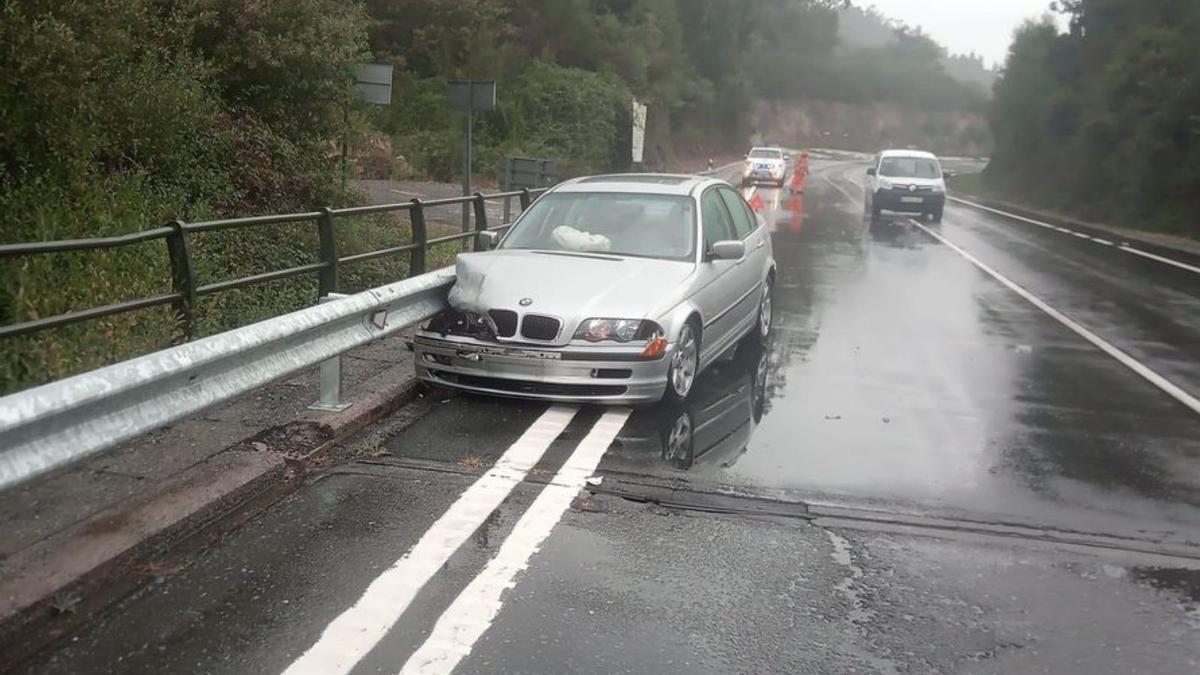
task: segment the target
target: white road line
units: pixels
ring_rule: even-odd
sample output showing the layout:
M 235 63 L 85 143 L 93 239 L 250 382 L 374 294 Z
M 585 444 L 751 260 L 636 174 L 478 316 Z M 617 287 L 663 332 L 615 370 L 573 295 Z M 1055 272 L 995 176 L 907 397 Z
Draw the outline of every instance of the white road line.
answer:
M 951 196 L 950 200 L 1012 219 L 1088 239 L 1100 244 L 1112 246 L 1113 242 L 1073 231 L 1069 229 L 1039 221 L 1015 214 L 1010 213 L 968 200 Z M 1146 252 L 1127 245 L 1123 244 L 1117 247 L 1123 251 L 1195 273 L 1200 274 L 1200 267 L 1169 258 Z
M 1191 265 L 1134 248 L 1127 245 L 1120 245 L 1118 248 L 1123 251 L 1167 264 L 1196 273 L 1200 274 L 1200 267 Z
M 494 466 L 467 489 L 443 515 L 424 534 L 414 547 L 371 583 L 358 601 L 329 624 L 318 641 L 285 670 L 286 675 L 331 675 L 348 673 L 386 634 L 400 617 L 417 593 L 525 477 L 579 410 L 577 406 L 552 406 L 499 458 Z
M 564 464 L 551 483 L 546 486 L 519 520 L 494 557 L 460 594 L 439 619 L 429 637 L 411 656 L 401 670 L 401 674 L 449 674 L 463 658 L 469 655 L 474 645 L 491 625 L 502 606 L 502 594 L 513 587 L 516 575 L 526 568 L 531 557 L 537 551 L 596 468 L 603 455 L 624 424 L 631 411 L 625 408 L 607 410 Z
M 1007 278 L 940 234 L 912 219 L 911 223 L 959 254 L 1011 290 L 1128 368 L 1196 413 L 1200 415 L 1200 400 L 1084 327 L 1052 307 L 1019 285 Z
M 858 199 L 842 186 L 837 183 L 834 179 L 827 174 L 823 175 L 829 183 L 836 189 L 838 190 L 852 202 Z

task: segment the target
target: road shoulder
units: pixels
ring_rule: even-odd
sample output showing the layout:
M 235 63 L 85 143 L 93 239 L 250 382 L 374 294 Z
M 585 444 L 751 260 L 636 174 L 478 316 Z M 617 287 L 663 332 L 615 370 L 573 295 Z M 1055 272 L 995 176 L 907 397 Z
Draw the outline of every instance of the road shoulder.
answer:
M 344 390 L 349 409 L 335 413 L 308 410 L 318 397 L 316 368 L 308 369 L 146 436 L 86 462 L 0 495 L 0 526 L 6 532 L 0 552 L 0 667 L 39 648 L 42 643 L 59 638 L 150 578 L 159 560 L 172 548 L 260 501 L 264 507 L 287 492 L 309 464 L 318 463 L 337 443 L 405 404 L 417 391 L 409 353 L 401 338 L 390 338 L 353 351 L 343 356 Z M 148 570 L 131 581 L 129 570 Z

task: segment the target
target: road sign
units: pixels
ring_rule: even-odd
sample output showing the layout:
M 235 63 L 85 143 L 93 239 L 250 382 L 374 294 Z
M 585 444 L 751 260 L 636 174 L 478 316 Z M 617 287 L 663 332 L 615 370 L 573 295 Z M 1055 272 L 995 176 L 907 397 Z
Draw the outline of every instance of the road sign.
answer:
M 473 160 L 473 117 L 475 112 L 493 111 L 496 107 L 496 81 L 467 81 L 449 81 L 447 97 L 452 109 L 466 113 L 466 122 L 464 131 L 463 184 L 463 196 L 471 195 L 471 184 Z M 470 230 L 470 208 L 465 203 L 462 208 L 462 228 L 464 232 Z
M 501 190 L 506 191 L 517 190 L 525 188 L 533 189 L 547 187 L 558 181 L 558 167 L 556 163 L 550 160 L 519 157 L 504 157 L 502 161 L 502 169 L 500 178 Z
M 647 106 L 640 103 L 634 98 L 632 102 L 632 163 L 639 164 L 643 162 L 644 154 L 644 146 L 647 115 Z
M 359 98 L 368 103 L 383 105 L 391 104 L 393 73 L 393 66 L 389 64 L 359 64 L 354 67 L 355 88 Z
M 454 109 L 461 112 L 470 112 L 493 111 L 496 107 L 496 81 L 450 81 L 447 94 L 448 100 Z

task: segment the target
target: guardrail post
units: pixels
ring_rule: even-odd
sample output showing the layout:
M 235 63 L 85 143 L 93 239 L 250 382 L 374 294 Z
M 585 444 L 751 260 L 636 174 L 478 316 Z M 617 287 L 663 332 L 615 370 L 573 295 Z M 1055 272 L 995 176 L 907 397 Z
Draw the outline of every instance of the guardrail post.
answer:
M 488 228 L 488 222 L 486 210 L 486 202 L 483 193 L 475 192 L 473 204 L 475 214 L 475 229 L 477 232 L 487 230 Z
M 195 325 L 195 308 L 198 298 L 196 291 L 197 285 L 196 276 L 187 235 L 186 224 L 180 219 L 167 224 L 173 231 L 166 239 L 171 268 L 172 290 L 181 296 L 172 302 L 173 317 L 178 331 L 175 339 L 176 343 L 189 341 L 194 337 Z
M 334 216 L 331 208 L 325 207 L 320 210 L 321 214 L 317 220 L 321 263 L 325 266 L 318 272 L 318 298 L 325 297 L 338 291 L 338 252 L 334 229 Z
M 511 220 L 511 196 L 504 196 L 503 216 L 503 220 L 502 224 L 508 224 Z
M 309 409 L 330 412 L 340 412 L 348 408 L 352 404 L 343 402 L 342 396 L 343 378 L 341 363 L 341 354 L 321 362 L 319 369 L 319 401 L 309 406 Z M 346 294 L 332 292 L 319 298 L 317 303 L 322 304 L 347 297 Z
M 523 188 L 519 197 L 521 207 L 521 211 L 524 212 L 530 205 L 532 200 L 530 192 L 528 188 Z
M 422 201 L 418 198 L 413 198 L 411 202 L 410 217 L 412 236 L 412 242 L 415 246 L 411 252 L 409 270 L 409 276 L 423 274 L 426 270 L 426 251 L 428 239 Z

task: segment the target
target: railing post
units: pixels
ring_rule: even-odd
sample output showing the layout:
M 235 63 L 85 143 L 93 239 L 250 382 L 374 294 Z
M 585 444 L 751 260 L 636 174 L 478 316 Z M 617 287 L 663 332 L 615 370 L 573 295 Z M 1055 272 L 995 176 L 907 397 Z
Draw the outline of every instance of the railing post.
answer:
M 195 308 L 198 297 L 196 291 L 197 285 L 196 276 L 187 235 L 187 229 L 183 220 L 175 220 L 168 224 L 172 232 L 166 239 L 171 267 L 172 288 L 180 297 L 173 301 L 172 306 L 174 322 L 179 331 L 176 335 L 175 342 L 180 343 L 192 340 L 195 332 Z
M 348 408 L 352 404 L 343 402 L 342 394 L 343 382 L 343 374 L 341 364 L 341 355 L 339 354 L 321 362 L 319 369 L 319 402 L 309 406 L 309 409 L 330 412 L 340 412 Z M 322 296 L 318 300 L 318 304 L 322 304 L 347 297 L 345 294 L 333 292 Z
M 530 205 L 532 200 L 530 192 L 528 188 L 523 188 L 519 197 L 521 207 L 521 211 L 524 212 Z
M 482 193 L 476 192 L 474 196 L 474 203 L 473 201 L 475 220 L 475 229 L 477 232 L 487 230 L 488 228 L 488 222 L 486 210 L 486 202 Z
M 428 239 L 422 201 L 418 198 L 413 198 L 411 202 L 410 217 L 413 249 L 410 257 L 409 276 L 423 274 L 426 270 L 426 251 Z
M 338 249 L 334 229 L 334 216 L 331 208 L 325 207 L 320 210 L 317 222 L 319 239 L 320 259 L 323 265 L 318 275 L 318 298 L 326 297 L 338 291 Z

